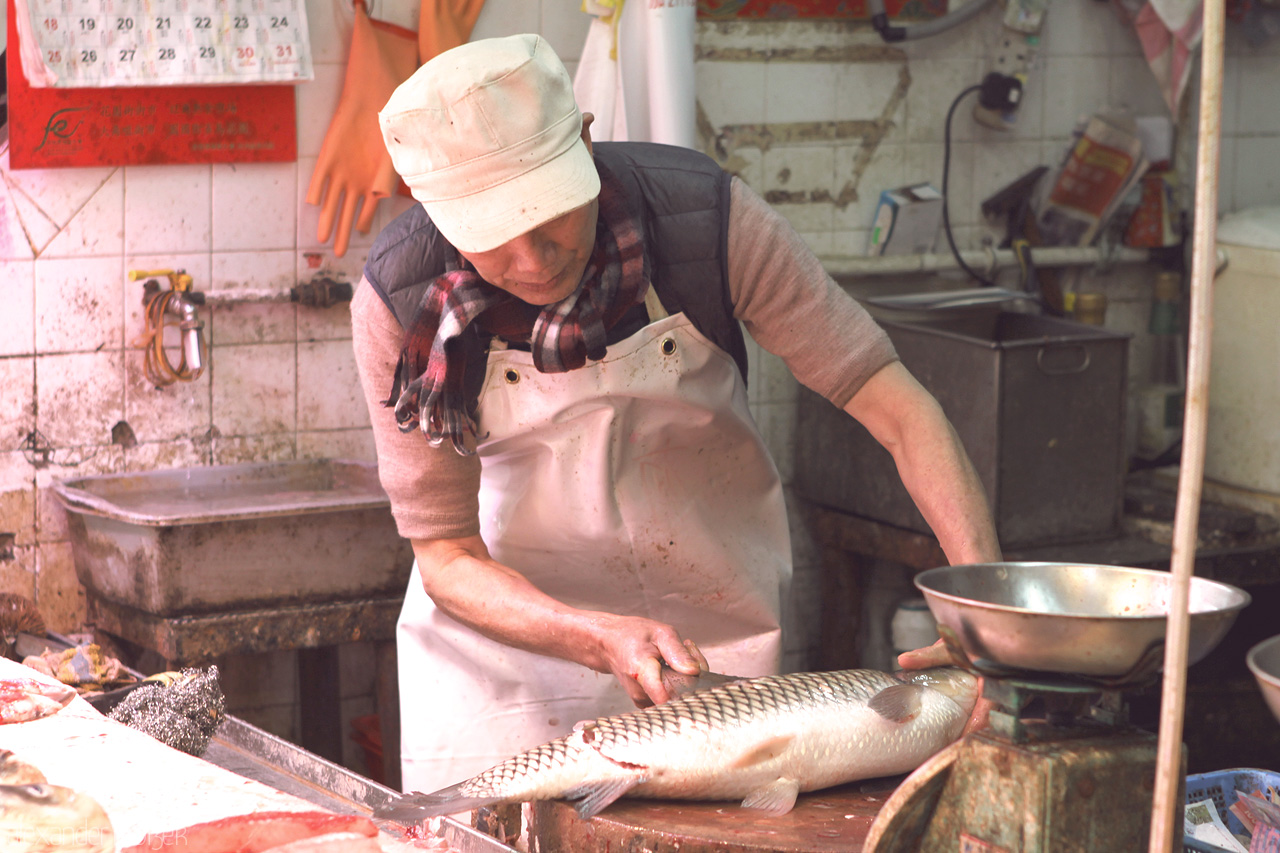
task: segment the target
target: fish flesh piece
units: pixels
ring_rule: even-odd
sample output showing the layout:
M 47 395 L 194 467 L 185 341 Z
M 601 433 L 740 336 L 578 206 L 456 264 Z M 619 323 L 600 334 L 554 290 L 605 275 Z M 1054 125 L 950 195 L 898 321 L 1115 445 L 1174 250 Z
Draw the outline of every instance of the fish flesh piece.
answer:
M 474 777 L 430 794 L 412 793 L 390 799 L 375 809 L 374 816 L 405 824 L 500 803 L 563 798 L 573 801 L 581 818 L 593 817 L 621 796 L 708 800 L 740 799 L 742 806 L 776 816 L 791 811 L 799 793 L 870 778 L 909 772 L 959 736 L 979 696 L 978 678 L 956 666 L 890 673 L 871 670 L 801 673 L 740 679 L 680 696 L 664 704 L 581 724 L 572 733 L 519 754 Z
M 5 749 L 0 749 L 0 785 L 26 785 L 44 783 L 48 781 L 38 768 L 18 758 L 12 751 Z
M 119 853 L 153 853 L 170 849 L 179 853 L 261 853 L 299 840 L 338 833 L 354 833 L 362 837 L 373 838 L 377 836 L 377 828 L 368 817 L 315 811 L 296 812 L 284 811 L 268 811 L 233 816 L 177 829 L 152 833 L 135 845 L 122 849 Z
M 0 785 L 0 849 L 8 853 L 44 853 L 55 850 L 61 853 L 115 853 L 116 848 L 113 827 L 101 805 L 91 797 L 67 787 L 45 784 L 26 785 Z
M 77 695 L 76 689 L 66 685 L 27 678 L 0 679 L 0 724 L 32 721 L 56 713 L 72 701 Z

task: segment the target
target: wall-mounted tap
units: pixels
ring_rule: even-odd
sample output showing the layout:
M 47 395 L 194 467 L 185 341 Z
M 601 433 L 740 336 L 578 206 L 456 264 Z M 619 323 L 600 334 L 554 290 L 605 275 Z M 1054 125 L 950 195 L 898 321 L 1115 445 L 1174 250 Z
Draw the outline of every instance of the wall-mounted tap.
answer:
M 165 386 L 178 381 L 194 381 L 202 374 L 204 363 L 204 343 L 201 332 L 204 324 L 198 317 L 197 306 L 203 303 L 203 294 L 192 290 L 193 278 L 183 270 L 169 270 L 149 271 L 131 270 L 128 274 L 130 282 L 145 278 L 143 299 L 146 321 L 146 331 L 134 344 L 144 349 L 146 376 L 158 386 Z M 164 330 L 166 326 L 179 328 L 181 336 L 181 358 L 176 368 L 170 361 L 164 347 Z M 165 290 L 157 279 L 162 276 L 169 280 L 169 288 Z M 169 321 L 167 317 L 177 318 L 177 322 Z

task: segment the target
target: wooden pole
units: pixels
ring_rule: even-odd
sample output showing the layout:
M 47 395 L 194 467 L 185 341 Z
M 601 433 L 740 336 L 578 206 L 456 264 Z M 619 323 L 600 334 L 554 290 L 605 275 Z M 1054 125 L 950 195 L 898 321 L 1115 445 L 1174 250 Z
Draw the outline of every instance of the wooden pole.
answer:
M 1200 94 L 1193 243 L 1187 381 L 1182 454 L 1173 534 L 1171 591 L 1165 653 L 1157 762 L 1149 853 L 1170 853 L 1174 848 L 1175 829 L 1181 818 L 1182 804 L 1178 798 L 1183 771 L 1181 761 L 1189 632 L 1189 594 L 1194 563 L 1204 462 L 1212 317 L 1212 291 L 1216 262 L 1216 232 L 1223 53 L 1224 0 L 1203 0 Z

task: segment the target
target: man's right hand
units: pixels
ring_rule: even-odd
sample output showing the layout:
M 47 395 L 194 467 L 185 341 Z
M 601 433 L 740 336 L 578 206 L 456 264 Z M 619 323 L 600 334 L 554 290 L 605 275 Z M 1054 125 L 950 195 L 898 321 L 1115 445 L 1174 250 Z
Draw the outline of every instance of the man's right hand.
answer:
M 638 709 L 663 703 L 673 698 L 662 678 L 662 665 L 687 675 L 695 676 L 710 669 L 706 659 L 692 640 L 682 638 L 672 626 L 646 618 L 596 614 L 599 660 L 586 663 L 594 670 L 613 673 Z

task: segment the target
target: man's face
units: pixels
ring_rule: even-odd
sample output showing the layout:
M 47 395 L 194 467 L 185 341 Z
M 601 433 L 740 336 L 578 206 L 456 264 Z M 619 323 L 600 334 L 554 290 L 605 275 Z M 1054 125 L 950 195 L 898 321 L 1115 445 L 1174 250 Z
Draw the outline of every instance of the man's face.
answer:
M 459 252 L 469 261 L 484 280 L 530 304 L 545 305 L 560 301 L 573 293 L 581 279 L 594 247 L 598 212 L 598 199 L 571 211 L 489 251 L 476 253 Z

